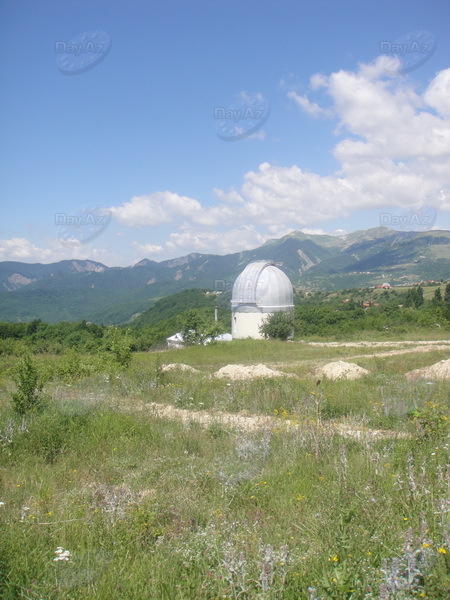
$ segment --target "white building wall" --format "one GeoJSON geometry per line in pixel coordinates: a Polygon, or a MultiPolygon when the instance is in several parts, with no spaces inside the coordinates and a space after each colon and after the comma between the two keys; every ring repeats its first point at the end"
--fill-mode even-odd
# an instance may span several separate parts
{"type": "Polygon", "coordinates": [[[245,312],[232,311],[232,335],[233,339],[240,339],[250,337],[256,339],[264,339],[260,332],[260,327],[265,320],[270,317],[272,313],[249,312],[245,312]]]}

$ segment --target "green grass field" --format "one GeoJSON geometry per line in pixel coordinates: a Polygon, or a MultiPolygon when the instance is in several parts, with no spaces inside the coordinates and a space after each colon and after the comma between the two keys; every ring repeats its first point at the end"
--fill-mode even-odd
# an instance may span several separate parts
{"type": "Polygon", "coordinates": [[[246,340],[212,346],[134,355],[129,369],[98,369],[92,356],[79,356],[76,368],[68,369],[67,357],[39,356],[36,360],[45,379],[43,410],[18,417],[12,410],[11,397],[15,387],[10,376],[16,357],[2,357],[0,387],[0,595],[2,599],[76,600],[231,599],[343,600],[424,598],[446,600],[450,593],[450,552],[449,381],[407,380],[403,373],[448,358],[450,349],[370,357],[396,348],[327,347],[304,344],[246,340]],[[218,368],[231,363],[267,365],[299,377],[230,382],[210,377],[218,368]],[[335,360],[348,360],[368,369],[370,374],[356,381],[316,381],[310,369],[335,360]],[[237,415],[270,417],[270,426],[237,427],[214,416],[215,410],[237,415]],[[150,403],[192,411],[186,422],[157,416],[150,403]],[[196,368],[200,373],[161,370],[167,363],[184,363],[196,368]],[[212,418],[202,425],[195,416],[207,412],[212,418]]]}

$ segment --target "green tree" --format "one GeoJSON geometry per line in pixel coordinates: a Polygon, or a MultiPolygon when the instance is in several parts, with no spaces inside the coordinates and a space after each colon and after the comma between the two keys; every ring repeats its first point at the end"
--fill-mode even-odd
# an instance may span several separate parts
{"type": "Polygon", "coordinates": [[[441,289],[440,287],[435,290],[434,295],[432,301],[432,305],[435,306],[441,306],[442,302],[442,296],[441,289]]]}
{"type": "Polygon", "coordinates": [[[270,316],[260,327],[260,331],[265,338],[279,339],[284,341],[293,336],[294,328],[294,317],[290,312],[282,311],[277,311],[270,316]]]}
{"type": "Polygon", "coordinates": [[[450,283],[448,283],[445,289],[444,298],[444,315],[446,319],[450,320],[450,283]]]}
{"type": "Polygon", "coordinates": [[[414,294],[412,289],[411,289],[406,292],[404,302],[403,300],[403,305],[405,308],[409,308],[413,306],[414,300],[414,294]]]}
{"type": "Polygon", "coordinates": [[[223,325],[219,322],[214,321],[212,318],[204,316],[199,310],[194,309],[190,309],[183,314],[180,320],[181,329],[181,333],[183,340],[186,344],[203,344],[207,341],[213,341],[214,337],[218,335],[224,331],[223,325]]]}
{"type": "Polygon", "coordinates": [[[416,286],[409,290],[406,294],[404,305],[406,307],[420,308],[424,304],[423,289],[421,286],[416,286]]]}
{"type": "Polygon", "coordinates": [[[42,322],[41,319],[35,319],[33,320],[27,324],[26,331],[26,335],[31,335],[37,331],[39,326],[42,322]]]}
{"type": "Polygon", "coordinates": [[[424,303],[423,289],[422,286],[418,286],[417,290],[416,291],[416,308],[420,308],[424,303]]]}

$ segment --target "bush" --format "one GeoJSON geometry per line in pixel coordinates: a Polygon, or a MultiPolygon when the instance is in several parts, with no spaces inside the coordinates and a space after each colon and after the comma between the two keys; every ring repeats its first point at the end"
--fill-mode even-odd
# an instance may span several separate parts
{"type": "Polygon", "coordinates": [[[19,363],[14,378],[17,385],[17,391],[12,395],[13,407],[15,412],[22,416],[28,412],[41,406],[42,400],[41,395],[43,384],[35,362],[28,353],[19,363]]]}
{"type": "Polygon", "coordinates": [[[449,432],[450,426],[447,407],[441,405],[443,404],[430,401],[426,401],[422,406],[412,412],[413,419],[418,426],[419,434],[426,438],[445,438],[449,432]]]}
{"type": "Polygon", "coordinates": [[[104,340],[105,350],[111,355],[118,366],[126,368],[130,366],[132,355],[131,347],[132,347],[131,329],[122,330],[115,326],[111,326],[107,328],[104,340]]]}
{"type": "Polygon", "coordinates": [[[260,327],[260,331],[266,338],[279,339],[284,341],[293,336],[294,328],[294,319],[292,314],[284,311],[279,311],[272,314],[260,327]]]}

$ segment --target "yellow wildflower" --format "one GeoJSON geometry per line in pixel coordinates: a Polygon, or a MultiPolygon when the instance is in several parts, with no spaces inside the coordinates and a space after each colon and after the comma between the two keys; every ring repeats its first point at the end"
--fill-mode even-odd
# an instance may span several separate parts
{"type": "Polygon", "coordinates": [[[333,562],[339,562],[339,558],[337,554],[333,555],[330,559],[329,557],[328,561],[333,562]]]}

